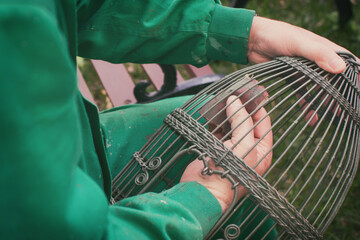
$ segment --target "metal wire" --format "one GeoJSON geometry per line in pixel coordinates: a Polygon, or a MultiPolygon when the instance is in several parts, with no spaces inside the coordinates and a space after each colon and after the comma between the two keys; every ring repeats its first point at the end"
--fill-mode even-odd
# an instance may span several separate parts
{"type": "Polygon", "coordinates": [[[335,216],[343,201],[355,176],[358,165],[360,152],[360,94],[359,73],[360,65],[350,53],[338,53],[347,63],[346,71],[335,75],[318,68],[316,64],[306,59],[282,57],[269,62],[251,66],[233,73],[204,89],[166,118],[165,123],[152,137],[144,147],[138,151],[125,167],[113,180],[113,202],[148,191],[159,192],[176,184],[179,180],[188,163],[196,159],[204,159],[209,156],[223,171],[209,169],[205,160],[203,174],[218,174],[229,179],[235,191],[240,183],[250,192],[238,202],[234,201],[209,233],[206,238],[239,239],[319,239],[335,216]],[[241,156],[236,156],[232,151],[245,137],[256,129],[267,117],[271,118],[272,126],[241,156]],[[249,114],[248,118],[229,129],[228,122],[231,117],[226,115],[226,110],[232,103],[226,101],[231,94],[242,100],[242,105],[233,115],[245,108],[249,114]],[[267,114],[253,123],[253,127],[241,136],[231,149],[227,149],[222,143],[231,137],[236,128],[255,115],[261,109],[266,109],[267,114]],[[273,145],[251,168],[243,160],[271,132],[274,139],[273,145]],[[259,176],[254,170],[269,154],[273,154],[273,163],[263,176],[259,176]],[[214,136],[222,132],[220,140],[214,136]]]}

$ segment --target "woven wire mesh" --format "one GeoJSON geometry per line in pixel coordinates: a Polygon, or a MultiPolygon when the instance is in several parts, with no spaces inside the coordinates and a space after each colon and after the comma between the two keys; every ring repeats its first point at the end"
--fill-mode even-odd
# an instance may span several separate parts
{"type": "MultiPolygon", "coordinates": [[[[143,148],[136,152],[131,160],[113,181],[113,197],[114,201],[146,192],[159,192],[177,184],[186,166],[195,159],[203,160],[208,156],[225,171],[216,173],[228,178],[232,183],[235,191],[240,183],[250,192],[238,202],[234,201],[206,237],[210,239],[319,239],[339,209],[354,178],[357,169],[359,158],[360,97],[359,74],[360,65],[351,54],[339,53],[347,63],[346,71],[341,74],[331,74],[321,69],[314,63],[306,59],[300,58],[281,57],[267,63],[259,64],[240,70],[225,77],[197,94],[180,108],[173,112],[164,120],[165,124],[158,130],[143,148]],[[271,129],[267,130],[273,134],[273,145],[267,154],[273,152],[272,164],[263,176],[260,176],[242,160],[246,155],[238,157],[222,144],[231,134],[232,130],[227,126],[228,118],[225,113],[227,105],[223,102],[231,95],[235,95],[242,100],[243,105],[251,116],[264,106],[271,119],[271,129]],[[215,138],[215,133],[220,130],[226,134],[220,139],[215,138]]],[[[208,175],[211,171],[204,160],[204,173],[208,175]]],[[[255,128],[265,117],[254,124],[255,128]]]]}

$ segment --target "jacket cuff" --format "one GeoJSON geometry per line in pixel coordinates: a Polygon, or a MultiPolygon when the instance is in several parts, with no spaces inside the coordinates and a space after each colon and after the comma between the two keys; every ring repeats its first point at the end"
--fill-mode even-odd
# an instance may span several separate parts
{"type": "Polygon", "coordinates": [[[163,195],[182,204],[186,208],[196,217],[202,228],[204,238],[211,229],[215,224],[222,214],[222,209],[217,199],[208,191],[206,187],[196,182],[187,182],[178,184],[174,187],[167,191],[163,192],[163,195]]]}
{"type": "Polygon", "coordinates": [[[213,60],[223,60],[243,64],[247,64],[247,56],[248,40],[255,11],[251,10],[235,8],[225,7],[220,5],[216,5],[213,14],[211,24],[210,23],[207,44],[207,57],[213,60]]]}

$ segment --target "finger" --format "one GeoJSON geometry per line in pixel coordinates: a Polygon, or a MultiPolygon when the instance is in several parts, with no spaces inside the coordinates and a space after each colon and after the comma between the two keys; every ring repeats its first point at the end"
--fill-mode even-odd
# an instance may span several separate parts
{"type": "Polygon", "coordinates": [[[225,134],[224,133],[222,130],[222,128],[220,128],[215,131],[216,127],[216,125],[215,125],[210,122],[208,125],[209,129],[209,130],[216,138],[220,140],[221,139],[223,138],[225,134]]]}
{"type": "Polygon", "coordinates": [[[260,108],[252,117],[253,120],[256,125],[254,129],[254,136],[256,140],[262,138],[261,142],[262,141],[266,143],[266,145],[271,146],[273,141],[271,127],[271,121],[269,116],[267,116],[267,112],[264,108],[260,108]]]}
{"type": "MultiPolygon", "coordinates": [[[[339,109],[338,110],[336,114],[337,118],[338,116],[339,118],[342,111],[341,106],[340,108],[338,103],[336,103],[335,106],[335,108],[339,109]]],[[[335,115],[335,112],[334,113],[335,115]]]]}
{"type": "Polygon", "coordinates": [[[315,45],[307,49],[302,53],[301,53],[304,57],[309,59],[313,61],[321,68],[328,72],[336,74],[336,73],[340,73],[344,71],[346,67],[346,65],[343,59],[333,50],[327,47],[317,44],[313,44],[315,45]]]}
{"type": "Polygon", "coordinates": [[[328,39],[315,34],[313,34],[315,40],[317,40],[316,38],[320,37],[319,40],[323,46],[329,46],[333,51],[338,52],[347,52],[351,54],[355,57],[356,61],[360,62],[360,59],[354,54],[345,48],[329,40],[328,39]]]}
{"type": "MultiPolygon", "coordinates": [[[[303,111],[308,110],[308,113],[306,113],[305,118],[306,121],[309,121],[309,125],[312,126],[314,126],[318,120],[319,118],[317,113],[312,109],[310,109],[310,112],[307,108],[309,104],[305,99],[301,99],[299,103],[299,104],[303,111]]],[[[301,96],[302,95],[296,94],[297,98],[300,98],[301,96]]]]}
{"type": "Polygon", "coordinates": [[[296,49],[294,49],[296,55],[304,57],[313,61],[321,68],[331,73],[340,73],[344,71],[346,67],[345,61],[335,52],[340,51],[344,51],[348,52],[347,50],[324,38],[314,34],[306,30],[299,35],[297,46],[300,46],[296,49]],[[307,41],[303,41],[303,39],[308,39],[307,41]]]}
{"type": "Polygon", "coordinates": [[[326,93],[327,94],[324,94],[321,98],[323,102],[323,106],[328,106],[329,110],[330,108],[333,114],[336,114],[337,117],[339,117],[341,113],[341,108],[338,108],[338,106],[339,106],[337,102],[332,102],[330,106],[329,107],[330,101],[334,100],[333,99],[333,96],[330,95],[326,93]],[[335,110],[338,109],[337,111],[335,110]]]}
{"type": "Polygon", "coordinates": [[[270,166],[272,158],[272,153],[271,148],[273,144],[273,136],[271,128],[271,120],[264,108],[260,108],[252,117],[255,124],[254,135],[256,141],[260,140],[256,146],[257,157],[257,161],[255,165],[254,165],[257,172],[262,176],[270,166]]]}
{"type": "Polygon", "coordinates": [[[317,112],[316,114],[315,112],[312,108],[308,113],[306,113],[305,119],[311,127],[315,126],[315,125],[319,119],[317,112]]]}
{"type": "Polygon", "coordinates": [[[244,142],[252,144],[253,142],[254,137],[252,129],[253,125],[252,119],[249,115],[245,108],[243,106],[241,102],[238,98],[234,96],[230,96],[227,101],[227,105],[230,104],[227,108],[226,110],[228,118],[229,117],[230,117],[229,122],[231,126],[232,132],[231,142],[234,144],[238,142],[241,138],[244,142]]]}

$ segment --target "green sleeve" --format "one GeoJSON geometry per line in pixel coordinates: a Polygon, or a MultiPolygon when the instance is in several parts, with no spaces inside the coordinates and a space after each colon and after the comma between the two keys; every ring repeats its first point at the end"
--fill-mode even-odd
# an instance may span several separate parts
{"type": "MultiPolygon", "coordinates": [[[[54,1],[45,0],[29,1],[25,0],[17,1],[10,0],[0,4],[0,110],[1,114],[0,121],[0,239],[124,239],[121,234],[125,232],[141,239],[153,239],[178,237],[182,239],[191,239],[193,235],[201,238],[221,214],[221,209],[215,198],[201,185],[194,183],[181,184],[162,194],[150,194],[127,199],[113,206],[109,206],[103,190],[84,168],[79,168],[80,162],[89,161],[93,146],[84,147],[90,130],[84,122],[87,118],[77,89],[76,70],[65,33],[67,16],[75,7],[66,11],[54,1]],[[194,197],[202,198],[195,202],[189,202],[194,197]],[[147,231],[137,232],[148,227],[147,231]],[[149,223],[156,220],[153,226],[149,223]]],[[[63,0],[67,3],[71,6],[72,0],[63,0]]]]}
{"type": "Polygon", "coordinates": [[[252,22],[254,11],[242,9],[237,9],[221,6],[218,1],[210,0],[188,0],[166,1],[151,0],[146,2],[129,0],[117,1],[105,0],[99,5],[92,5],[88,0],[84,0],[79,3],[79,54],[84,57],[95,59],[101,59],[112,62],[137,62],[146,63],[150,62],[163,63],[186,63],[201,66],[206,64],[211,60],[226,60],[238,63],[247,63],[247,56],[248,38],[252,22]]]}
{"type": "Polygon", "coordinates": [[[149,193],[126,199],[110,207],[108,231],[106,232],[107,239],[177,239],[186,240],[203,239],[207,233],[220,217],[221,213],[221,208],[217,200],[209,192],[205,187],[195,182],[188,182],[179,184],[169,190],[159,194],[149,193]]]}

